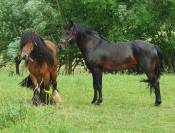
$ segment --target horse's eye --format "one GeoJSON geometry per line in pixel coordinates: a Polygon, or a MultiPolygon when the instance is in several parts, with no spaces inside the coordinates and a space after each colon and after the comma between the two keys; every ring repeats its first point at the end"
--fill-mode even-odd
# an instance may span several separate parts
{"type": "Polygon", "coordinates": [[[69,33],[70,32],[66,31],[66,35],[69,35],[69,33]]]}

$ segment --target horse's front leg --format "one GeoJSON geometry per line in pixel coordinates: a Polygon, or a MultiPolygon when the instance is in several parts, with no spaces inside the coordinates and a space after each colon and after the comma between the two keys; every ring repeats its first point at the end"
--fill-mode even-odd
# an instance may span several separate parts
{"type": "Polygon", "coordinates": [[[94,68],[92,72],[93,76],[93,80],[94,94],[94,99],[93,100],[97,99],[95,103],[96,105],[100,105],[98,104],[102,103],[103,99],[102,98],[102,70],[98,68],[95,68],[95,70],[94,68]],[[98,100],[97,97],[97,93],[96,95],[97,92],[94,92],[97,90],[98,91],[98,100]]]}
{"type": "Polygon", "coordinates": [[[53,76],[52,73],[50,78],[50,73],[48,72],[47,74],[46,72],[43,79],[44,83],[44,90],[42,87],[41,92],[41,97],[43,97],[42,99],[46,100],[43,102],[46,104],[53,104],[53,103],[55,104],[59,102],[60,101],[60,97],[58,93],[57,89],[56,74],[54,78],[53,76]],[[54,91],[50,90],[50,85],[52,85],[53,89],[53,90],[54,91]]]}
{"type": "Polygon", "coordinates": [[[33,85],[32,90],[33,88],[33,94],[32,101],[35,106],[36,104],[36,106],[41,104],[40,94],[39,93],[39,89],[38,85],[37,80],[34,75],[30,74],[30,77],[32,81],[33,85]]]}
{"type": "Polygon", "coordinates": [[[38,85],[36,85],[33,89],[33,94],[32,101],[35,106],[36,104],[36,106],[41,104],[42,102],[41,97],[40,99],[40,94],[38,85]]]}
{"type": "Polygon", "coordinates": [[[40,97],[42,98],[42,102],[46,104],[52,104],[53,103],[52,99],[51,94],[52,93],[50,89],[50,73],[48,72],[47,74],[46,72],[41,82],[40,91],[40,97]]]}
{"type": "Polygon", "coordinates": [[[91,104],[94,104],[97,100],[97,88],[98,88],[96,84],[96,80],[94,72],[92,72],[93,84],[93,88],[94,92],[93,101],[92,99],[91,104]]]}

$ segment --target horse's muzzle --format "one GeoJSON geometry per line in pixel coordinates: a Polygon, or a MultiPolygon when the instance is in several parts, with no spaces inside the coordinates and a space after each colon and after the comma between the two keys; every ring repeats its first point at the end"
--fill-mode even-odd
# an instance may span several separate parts
{"type": "Polygon", "coordinates": [[[24,59],[28,58],[28,55],[26,53],[22,52],[21,54],[21,58],[24,59]]]}
{"type": "Polygon", "coordinates": [[[27,54],[23,52],[21,54],[21,58],[27,61],[28,60],[32,61],[33,63],[33,59],[27,54]]]}
{"type": "Polygon", "coordinates": [[[58,45],[59,49],[64,50],[66,49],[66,45],[62,43],[59,43],[58,45]]]}

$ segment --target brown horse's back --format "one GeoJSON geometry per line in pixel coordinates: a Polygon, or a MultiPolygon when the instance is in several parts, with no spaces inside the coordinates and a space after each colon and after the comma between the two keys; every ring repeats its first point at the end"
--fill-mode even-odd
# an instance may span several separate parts
{"type": "Polygon", "coordinates": [[[53,52],[54,57],[56,57],[57,53],[57,51],[56,47],[54,43],[48,40],[44,40],[44,41],[49,49],[53,52]]]}

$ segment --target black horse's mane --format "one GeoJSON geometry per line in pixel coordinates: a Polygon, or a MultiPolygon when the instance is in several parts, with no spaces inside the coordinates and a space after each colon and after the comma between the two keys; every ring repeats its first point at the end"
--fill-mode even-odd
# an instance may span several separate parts
{"type": "Polygon", "coordinates": [[[93,36],[104,40],[111,43],[112,42],[108,40],[108,39],[101,35],[97,32],[93,30],[91,30],[91,29],[84,26],[78,25],[76,25],[76,30],[81,33],[84,34],[88,35],[92,35],[93,36]]]}
{"type": "Polygon", "coordinates": [[[21,37],[20,48],[21,51],[22,49],[27,43],[27,42],[31,41],[33,44],[34,48],[31,53],[30,56],[33,60],[36,60],[39,64],[43,64],[45,61],[48,65],[52,66],[54,64],[53,55],[52,57],[52,52],[47,46],[44,41],[37,33],[33,32],[24,32],[21,37]]]}

